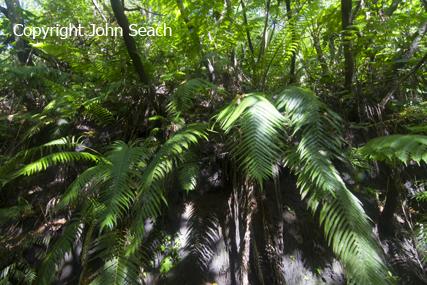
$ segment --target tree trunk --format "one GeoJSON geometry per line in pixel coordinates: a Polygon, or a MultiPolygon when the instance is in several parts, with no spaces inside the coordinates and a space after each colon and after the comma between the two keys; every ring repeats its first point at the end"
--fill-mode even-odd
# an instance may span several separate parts
{"type": "Polygon", "coordinates": [[[268,0],[266,4],[265,25],[264,24],[263,34],[262,36],[260,48],[257,62],[260,62],[261,57],[265,49],[266,43],[267,42],[266,35],[268,26],[269,14],[270,4],[271,0],[268,0]]]}
{"type": "MultiPolygon", "coordinates": [[[[391,167],[387,166],[390,179],[388,184],[387,195],[383,211],[381,213],[378,226],[381,234],[385,236],[391,236],[393,233],[393,220],[395,211],[399,203],[399,197],[400,179],[399,175],[393,175],[393,171],[391,167]]],[[[400,170],[396,169],[394,170],[397,172],[400,170]]]]}
{"type": "Polygon", "coordinates": [[[247,185],[247,181],[246,184],[247,186],[245,190],[247,195],[246,216],[246,222],[244,238],[244,245],[242,251],[241,264],[241,285],[249,285],[250,256],[251,236],[251,225],[252,221],[253,209],[255,202],[253,190],[253,185],[247,185]]]}
{"type": "Polygon", "coordinates": [[[393,0],[391,4],[387,9],[385,12],[385,16],[386,14],[389,18],[392,15],[397,8],[398,6],[402,1],[403,0],[393,0]]]}
{"type": "Polygon", "coordinates": [[[315,33],[315,32],[312,34],[313,38],[313,43],[317,53],[318,57],[318,59],[322,68],[322,72],[324,76],[328,75],[329,73],[327,62],[325,57],[321,48],[320,42],[318,34],[315,33]]]}
{"type": "Polygon", "coordinates": [[[352,0],[341,0],[342,14],[342,25],[343,35],[342,33],[343,39],[344,52],[345,68],[345,89],[351,94],[353,90],[354,64],[354,56],[351,50],[351,40],[347,38],[352,35],[345,30],[348,30],[348,26],[352,25],[351,20],[352,4],[352,0]]]}
{"type": "Polygon", "coordinates": [[[26,45],[24,39],[22,38],[23,28],[23,21],[22,17],[21,8],[18,0],[5,0],[6,5],[7,7],[7,11],[2,10],[3,13],[7,13],[7,18],[11,21],[12,30],[14,34],[16,55],[15,59],[16,65],[19,66],[26,65],[28,59],[29,65],[33,65],[31,59],[30,52],[26,52],[26,45]]]}
{"type": "MultiPolygon", "coordinates": [[[[293,84],[296,83],[296,77],[295,73],[296,65],[296,50],[292,51],[291,65],[290,70],[290,79],[289,84],[293,84]]],[[[290,4],[290,0],[286,0],[286,7],[288,19],[289,22],[292,27],[292,40],[295,40],[296,37],[295,28],[291,22],[292,17],[292,13],[290,4]]]]}
{"type": "Polygon", "coordinates": [[[151,83],[148,75],[145,70],[144,66],[138,53],[134,39],[130,34],[129,23],[120,0],[110,0],[113,11],[119,25],[123,31],[123,37],[127,50],[135,68],[136,72],[137,72],[141,82],[147,87],[148,93],[148,99],[149,103],[156,112],[160,115],[160,107],[156,106],[156,92],[151,83]]]}

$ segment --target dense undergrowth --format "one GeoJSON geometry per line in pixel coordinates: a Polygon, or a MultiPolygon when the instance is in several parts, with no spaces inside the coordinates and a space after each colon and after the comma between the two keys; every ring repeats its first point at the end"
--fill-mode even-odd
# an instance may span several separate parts
{"type": "Polygon", "coordinates": [[[226,1],[221,2],[143,1],[93,1],[52,1],[21,7],[18,1],[7,0],[3,9],[1,42],[0,161],[0,284],[204,284],[316,284],[320,282],[331,284],[413,284],[427,282],[424,267],[426,261],[427,233],[425,227],[427,142],[426,127],[424,35],[427,29],[425,2],[384,1],[380,3],[357,1],[264,2],[226,1]],[[159,27],[166,22],[175,33],[170,37],[53,37],[42,40],[12,35],[12,26],[23,22],[27,27],[72,21],[86,25],[108,23],[122,28],[141,19],[148,25],[159,27]],[[389,37],[391,28],[399,31],[389,37]]]}

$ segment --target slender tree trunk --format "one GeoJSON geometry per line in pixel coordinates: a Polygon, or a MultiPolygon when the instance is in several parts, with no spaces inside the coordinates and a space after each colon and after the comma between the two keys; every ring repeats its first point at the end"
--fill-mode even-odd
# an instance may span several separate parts
{"type": "MultiPolygon", "coordinates": [[[[15,44],[16,56],[16,65],[19,66],[26,65],[28,60],[29,65],[33,65],[31,59],[31,53],[26,51],[26,43],[22,37],[23,29],[23,22],[21,8],[18,0],[5,0],[6,5],[7,9],[6,11],[3,7],[2,12],[4,13],[11,23],[12,28],[12,32],[14,33],[15,44]]],[[[28,49],[30,51],[29,46],[28,49]]]]}
{"type": "Polygon", "coordinates": [[[347,38],[351,35],[346,31],[351,24],[352,6],[352,0],[341,0],[342,14],[342,19],[343,41],[344,52],[345,66],[345,87],[351,94],[353,90],[354,66],[354,56],[351,50],[351,40],[347,38]]]}
{"type": "Polygon", "coordinates": [[[262,55],[264,51],[265,47],[267,41],[266,36],[268,26],[269,14],[270,4],[271,0],[268,0],[266,4],[265,21],[262,38],[257,62],[259,62],[262,55]]]}
{"type": "MultiPolygon", "coordinates": [[[[296,77],[295,73],[296,65],[296,50],[292,51],[291,65],[290,70],[290,79],[289,84],[293,84],[296,83],[296,77]]],[[[296,39],[296,35],[295,28],[291,22],[292,18],[292,13],[290,4],[290,0],[286,0],[286,7],[288,19],[289,22],[292,27],[292,40],[294,40],[296,39]]]]}
{"type": "Polygon", "coordinates": [[[397,8],[398,6],[402,1],[403,0],[393,0],[391,4],[387,9],[385,12],[385,16],[386,14],[389,18],[392,15],[397,8]]]}
{"type": "MultiPolygon", "coordinates": [[[[393,175],[393,171],[390,166],[387,166],[389,174],[389,180],[387,192],[387,197],[385,203],[384,208],[380,216],[379,223],[378,227],[381,233],[386,236],[389,236],[393,234],[393,223],[394,214],[399,203],[399,197],[400,179],[399,175],[393,175]]],[[[396,169],[394,170],[397,172],[400,170],[396,169]]]]}
{"type": "Polygon", "coordinates": [[[399,87],[407,78],[413,74],[426,62],[427,58],[427,53],[417,64],[416,66],[412,68],[409,72],[400,77],[398,80],[387,93],[384,98],[379,105],[380,108],[384,108],[386,104],[394,93],[399,87]]]}
{"type": "Polygon", "coordinates": [[[247,16],[246,14],[244,1],[242,0],[241,1],[241,3],[243,12],[244,22],[247,38],[248,43],[250,52],[251,52],[251,56],[253,65],[254,70],[255,68],[255,61],[254,50],[251,39],[249,30],[247,26],[248,26],[247,16]]]}
{"type": "Polygon", "coordinates": [[[317,53],[318,57],[318,59],[322,68],[322,72],[325,77],[329,72],[327,63],[326,58],[323,53],[320,43],[319,36],[314,31],[312,35],[313,39],[313,43],[317,53]]]}
{"type": "MultiPolygon", "coordinates": [[[[191,36],[193,41],[196,46],[197,51],[202,57],[203,53],[200,39],[198,35],[197,27],[194,26],[189,24],[190,20],[186,9],[184,5],[182,0],[177,0],[177,4],[180,10],[180,12],[189,31],[192,31],[191,36]]],[[[214,82],[216,76],[215,75],[215,71],[213,66],[210,60],[208,59],[207,59],[203,61],[203,65],[205,66],[209,73],[209,78],[211,82],[214,82]]]]}
{"type": "Polygon", "coordinates": [[[148,93],[148,102],[157,113],[161,114],[160,107],[157,106],[156,101],[156,92],[150,81],[149,77],[145,70],[144,66],[138,53],[134,39],[130,34],[129,23],[127,18],[124,12],[124,8],[120,0],[110,0],[113,11],[119,25],[123,31],[123,38],[129,55],[132,60],[133,64],[141,82],[147,87],[148,93]]]}
{"type": "Polygon", "coordinates": [[[251,234],[251,228],[252,221],[253,209],[255,202],[253,190],[253,185],[248,185],[246,180],[247,186],[245,190],[247,194],[246,217],[246,222],[244,238],[244,245],[242,250],[241,267],[241,285],[250,285],[249,280],[250,258],[251,234]]]}

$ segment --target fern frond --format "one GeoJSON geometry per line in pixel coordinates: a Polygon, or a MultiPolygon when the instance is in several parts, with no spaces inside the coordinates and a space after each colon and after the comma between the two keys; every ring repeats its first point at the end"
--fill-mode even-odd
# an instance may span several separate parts
{"type": "Polygon", "coordinates": [[[29,210],[33,207],[32,206],[27,204],[28,205],[20,205],[14,206],[7,208],[0,208],[0,226],[2,226],[11,219],[15,219],[21,216],[21,213],[24,211],[29,210]]]}
{"type": "Polygon", "coordinates": [[[118,231],[112,231],[100,237],[94,244],[93,251],[100,253],[94,256],[104,260],[104,264],[94,275],[97,277],[89,284],[93,285],[104,284],[115,284],[119,285],[124,284],[142,284],[141,275],[142,271],[141,270],[147,260],[147,256],[142,253],[141,247],[136,248],[132,245],[141,243],[135,243],[135,238],[127,234],[123,234],[118,231]]]}
{"type": "Polygon", "coordinates": [[[102,179],[110,169],[110,164],[101,163],[86,170],[81,174],[70,184],[65,192],[61,197],[58,203],[55,207],[55,211],[59,210],[65,207],[70,207],[74,206],[78,198],[82,198],[82,192],[85,190],[90,193],[90,189],[94,189],[102,183],[102,179]]]}
{"type": "Polygon", "coordinates": [[[131,187],[136,189],[136,186],[132,179],[132,175],[139,177],[140,175],[137,169],[143,169],[146,165],[144,159],[150,155],[150,152],[141,147],[128,147],[125,143],[118,141],[111,146],[111,151],[107,154],[107,158],[111,163],[111,169],[104,174],[101,179],[105,180],[103,183],[102,189],[100,192],[100,202],[105,206],[105,210],[100,218],[100,223],[101,231],[106,225],[111,229],[117,224],[117,220],[120,219],[127,210],[135,197],[131,187]]]}
{"type": "Polygon", "coordinates": [[[144,232],[144,226],[145,220],[149,217],[155,218],[160,213],[160,204],[162,199],[166,203],[163,194],[164,184],[168,175],[179,162],[185,162],[186,157],[184,154],[189,148],[191,144],[198,144],[198,138],[207,138],[205,130],[206,124],[191,124],[182,129],[165,143],[148,166],[137,182],[138,187],[137,192],[136,202],[134,207],[135,211],[135,218],[130,228],[130,233],[135,233],[137,237],[142,236],[144,232]]]}
{"type": "Polygon", "coordinates": [[[49,167],[56,165],[59,163],[63,163],[72,162],[80,160],[85,160],[90,161],[97,162],[101,159],[99,156],[88,153],[82,152],[58,152],[60,153],[55,153],[47,155],[36,161],[26,166],[14,174],[13,179],[22,175],[32,175],[43,170],[45,170],[49,167]]]}
{"type": "Polygon", "coordinates": [[[170,102],[167,107],[167,112],[172,115],[178,115],[185,111],[193,106],[192,99],[193,101],[198,93],[205,88],[222,89],[211,82],[203,79],[197,78],[196,79],[192,79],[179,86],[175,92],[168,98],[170,102]]]}
{"type": "Polygon", "coordinates": [[[382,259],[380,247],[373,233],[369,218],[365,213],[360,202],[347,188],[329,158],[339,156],[340,135],[339,118],[333,113],[309,91],[299,88],[293,87],[284,90],[277,99],[276,104],[279,109],[283,108],[296,128],[294,132],[302,130],[302,138],[298,146],[292,149],[285,158],[285,162],[298,174],[298,183],[302,197],[308,196],[308,203],[314,213],[324,199],[320,215],[320,221],[324,224],[325,237],[332,246],[335,253],[339,256],[350,282],[357,284],[383,284],[388,282],[386,278],[388,269],[382,259]]]}
{"type": "Polygon", "coordinates": [[[422,161],[427,162],[427,136],[419,135],[411,135],[413,134],[403,135],[398,134],[396,135],[391,135],[370,140],[366,145],[360,148],[358,152],[361,156],[380,161],[385,161],[390,164],[394,164],[395,159],[407,164],[411,159],[419,164],[422,161]]]}
{"type": "Polygon", "coordinates": [[[182,189],[186,190],[188,194],[188,192],[195,189],[197,184],[196,178],[198,177],[199,173],[199,168],[197,163],[193,162],[189,162],[187,163],[183,163],[179,169],[178,178],[182,189]]]}
{"type": "Polygon", "coordinates": [[[51,284],[52,279],[55,277],[56,267],[64,257],[65,253],[71,253],[75,245],[75,241],[81,236],[83,228],[83,221],[80,219],[74,219],[73,223],[67,226],[63,234],[54,244],[47,255],[47,256],[43,262],[36,280],[36,284],[51,284]]]}
{"type": "Polygon", "coordinates": [[[417,223],[415,228],[414,235],[418,242],[417,249],[418,252],[422,262],[425,263],[427,260],[427,228],[425,223],[426,221],[425,219],[418,223],[417,223]]]}
{"type": "Polygon", "coordinates": [[[258,64],[259,64],[259,68],[264,74],[260,74],[261,82],[264,83],[272,67],[278,67],[277,70],[283,69],[285,64],[292,58],[292,54],[298,49],[300,43],[301,35],[301,30],[302,24],[297,21],[302,20],[295,17],[292,20],[287,22],[279,31],[268,46],[266,51],[258,64]]]}
{"type": "Polygon", "coordinates": [[[40,146],[29,149],[25,149],[16,154],[15,156],[3,165],[0,169],[0,176],[5,177],[17,167],[35,154],[39,154],[42,158],[24,167],[13,174],[11,179],[15,178],[21,175],[30,175],[43,170],[50,166],[55,165],[58,163],[74,161],[81,159],[97,162],[103,159],[102,157],[96,154],[77,152],[64,152],[64,150],[73,150],[77,147],[87,149],[84,145],[73,137],[66,137],[54,140],[40,146]],[[60,152],[51,154],[55,149],[60,152]],[[43,158],[43,153],[51,153],[44,157],[43,158]]]}
{"type": "Polygon", "coordinates": [[[233,152],[240,162],[241,167],[245,168],[249,177],[257,180],[262,188],[262,182],[273,175],[272,170],[272,164],[278,161],[283,137],[282,133],[284,130],[283,124],[285,119],[269,101],[262,96],[254,93],[252,93],[245,96],[239,105],[234,101],[224,109],[218,116],[218,122],[227,134],[236,123],[242,137],[233,143],[233,152]]]}

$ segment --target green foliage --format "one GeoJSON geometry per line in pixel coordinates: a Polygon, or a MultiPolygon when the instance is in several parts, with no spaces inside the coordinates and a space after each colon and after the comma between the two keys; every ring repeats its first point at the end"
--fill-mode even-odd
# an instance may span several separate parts
{"type": "Polygon", "coordinates": [[[420,135],[409,135],[391,135],[389,136],[376,138],[371,140],[364,146],[359,149],[359,155],[380,161],[384,161],[392,165],[393,165],[398,161],[402,162],[406,165],[411,159],[419,164],[422,161],[427,162],[427,137],[420,135]]]}
{"type": "Polygon", "coordinates": [[[306,90],[293,87],[284,90],[275,101],[278,109],[283,108],[294,126],[294,133],[301,129],[302,135],[301,140],[297,146],[288,151],[284,161],[298,174],[298,183],[302,197],[308,196],[308,202],[314,213],[321,205],[320,222],[324,224],[325,237],[332,246],[333,250],[340,258],[346,274],[350,279],[350,283],[361,284],[383,284],[388,270],[382,258],[380,249],[372,230],[369,217],[365,213],[359,200],[348,190],[331,161],[332,157],[339,157],[339,149],[341,140],[339,122],[339,117],[331,111],[310,92],[306,90]]]}
{"type": "MultiPolygon", "coordinates": [[[[400,1],[392,15],[387,15],[389,7],[397,1],[383,1],[372,5],[357,1],[353,3],[354,22],[345,39],[352,39],[351,51],[355,65],[353,93],[342,97],[344,58],[349,55],[342,50],[340,1],[321,1],[291,2],[290,12],[284,2],[246,1],[198,1],[150,0],[140,2],[124,1],[129,22],[157,28],[166,23],[173,31],[170,37],[134,37],[139,56],[156,94],[148,94],[140,81],[121,36],[75,36],[63,38],[55,35],[36,39],[24,37],[26,48],[31,50],[28,66],[14,66],[16,50],[10,22],[1,13],[0,52],[0,132],[1,150],[0,163],[1,195],[13,202],[21,193],[23,183],[16,178],[51,170],[61,164],[73,165],[79,175],[68,187],[55,207],[57,211],[81,211],[80,216],[70,221],[62,236],[48,251],[36,283],[50,284],[65,253],[70,252],[85,234],[80,283],[141,284],[142,268],[148,265],[148,257],[143,254],[146,220],[155,222],[168,200],[167,194],[175,180],[187,192],[196,189],[200,161],[190,149],[202,139],[207,139],[206,125],[186,125],[180,116],[209,95],[217,100],[225,93],[241,94],[251,90],[259,91],[238,97],[215,116],[223,132],[218,137],[227,137],[231,160],[236,161],[242,173],[261,187],[277,173],[272,170],[283,161],[297,174],[302,198],[306,198],[313,212],[319,211],[326,238],[341,261],[351,284],[378,284],[386,282],[388,269],[383,260],[369,220],[359,201],[346,187],[333,163],[337,159],[350,162],[352,168],[367,168],[366,159],[376,159],[393,165],[426,162],[426,138],[421,135],[394,135],[371,140],[365,146],[342,157],[342,119],[309,90],[297,87],[283,88],[289,77],[290,63],[295,61],[296,86],[306,86],[320,94],[335,110],[360,120],[358,131],[373,126],[366,122],[382,112],[376,106],[395,79],[414,66],[425,51],[425,37],[421,37],[413,55],[406,58],[427,17],[423,1],[400,1]],[[102,150],[85,148],[85,142],[73,138],[91,123],[100,129],[114,123],[115,141],[102,150]],[[92,271],[88,267],[92,259],[98,257],[105,262],[102,267],[92,271]],[[169,119],[175,123],[162,134],[169,119]],[[155,137],[148,135],[153,127],[158,133],[155,137]],[[206,81],[208,71],[213,81],[206,81]],[[150,109],[159,106],[157,114],[150,109]],[[319,65],[322,53],[325,60],[319,65]]],[[[78,22],[89,32],[89,24],[116,26],[115,16],[107,1],[53,0],[30,5],[33,12],[18,9],[27,27],[63,26],[78,22]]],[[[392,118],[375,125],[387,126],[388,121],[403,124],[415,133],[425,132],[425,67],[421,66],[394,94],[392,118]]],[[[21,235],[10,244],[20,244],[7,253],[3,241],[12,237],[7,235],[0,241],[8,260],[1,264],[0,283],[34,283],[35,271],[26,260],[23,250],[45,242],[21,235]]],[[[198,224],[203,217],[194,213],[190,223],[194,230],[191,252],[200,261],[215,249],[207,247],[215,237],[203,234],[217,226],[208,220],[209,230],[198,224]]],[[[0,209],[0,226],[21,223],[25,212],[33,208],[21,198],[21,203],[0,209]]],[[[159,265],[164,278],[176,264],[176,257],[171,253],[159,265]]],[[[420,253],[426,251],[424,227],[420,221],[417,232],[420,253]]],[[[426,199],[425,191],[415,198],[426,199]]]]}
{"type": "Polygon", "coordinates": [[[270,102],[261,95],[257,94],[247,94],[243,99],[239,105],[234,101],[223,110],[218,116],[218,121],[226,133],[230,132],[233,126],[237,125],[236,137],[240,139],[231,142],[233,153],[249,177],[258,181],[259,185],[262,187],[263,181],[272,177],[272,162],[278,161],[281,143],[283,137],[280,131],[284,130],[283,126],[284,118],[270,102]]]}
{"type": "Polygon", "coordinates": [[[113,284],[117,285],[126,284],[141,284],[141,272],[140,268],[144,267],[144,262],[147,257],[142,252],[142,248],[136,248],[131,245],[135,242],[135,238],[127,234],[122,234],[118,231],[112,231],[97,239],[94,243],[94,247],[93,250],[99,253],[94,257],[98,257],[104,260],[104,265],[93,275],[97,276],[91,283],[92,285],[101,284],[113,284]]]}
{"type": "Polygon", "coordinates": [[[2,226],[11,219],[15,219],[19,217],[20,217],[23,212],[31,210],[32,206],[28,204],[28,201],[21,197],[18,198],[19,203],[17,206],[13,206],[8,208],[0,208],[0,226],[2,226]]]}
{"type": "MultiPolygon", "coordinates": [[[[39,261],[46,257],[45,251],[50,242],[50,236],[33,232],[27,233],[19,233],[18,229],[13,226],[9,227],[9,231],[0,237],[0,252],[1,256],[0,263],[0,284],[33,284],[36,278],[37,273],[35,268],[33,268],[26,258],[29,250],[30,250],[35,254],[35,258],[39,261]]],[[[21,196],[19,200],[20,205],[12,207],[14,212],[19,207],[28,204],[21,196]]],[[[26,212],[24,211],[16,223],[17,224],[23,220],[26,212]]],[[[8,209],[2,209],[1,214],[9,215],[8,209]]],[[[18,218],[15,215],[11,218],[18,218]]]]}
{"type": "Polygon", "coordinates": [[[74,218],[71,222],[66,228],[62,235],[52,246],[43,262],[38,274],[36,281],[35,280],[36,284],[49,284],[53,279],[57,271],[57,267],[64,258],[65,254],[70,254],[75,247],[75,243],[77,239],[81,236],[83,229],[83,219],[79,218],[74,218]]]}
{"type": "Polygon", "coordinates": [[[4,177],[10,177],[4,181],[4,185],[11,180],[22,175],[31,175],[37,172],[39,172],[59,163],[74,162],[74,161],[83,160],[91,161],[96,163],[102,159],[99,155],[86,152],[77,152],[65,151],[68,150],[73,150],[78,147],[85,149],[86,147],[80,142],[73,137],[70,138],[67,137],[54,140],[40,146],[29,149],[25,149],[19,152],[11,159],[5,162],[5,163],[0,169],[0,175],[4,177]],[[14,170],[27,160],[35,156],[40,154],[41,158],[25,166],[11,174],[14,170]],[[47,152],[49,154],[45,156],[42,154],[47,152]],[[59,152],[52,153],[55,149],[59,152]]]}
{"type": "Polygon", "coordinates": [[[242,155],[242,163],[247,169],[246,173],[249,177],[258,181],[261,185],[264,180],[273,176],[271,164],[279,162],[279,150],[283,148],[280,131],[288,121],[293,128],[293,136],[301,132],[301,139],[298,145],[293,147],[286,151],[285,161],[298,175],[298,184],[301,190],[302,197],[309,197],[308,201],[314,213],[321,205],[320,221],[324,224],[326,238],[342,261],[346,273],[352,283],[379,284],[385,279],[388,270],[382,259],[379,247],[371,228],[368,217],[365,213],[359,200],[348,190],[331,161],[332,157],[339,157],[341,140],[339,123],[341,119],[309,91],[301,88],[291,87],[281,92],[275,101],[277,109],[262,96],[253,94],[248,94],[239,105],[234,101],[219,114],[218,119],[223,129],[227,132],[237,125],[236,141],[232,143],[234,156],[242,155]],[[278,110],[285,110],[286,118],[278,110]]]}
{"type": "Polygon", "coordinates": [[[92,275],[93,284],[113,283],[118,284],[135,284],[139,282],[140,269],[148,258],[142,252],[143,246],[142,239],[144,231],[144,223],[147,218],[155,219],[160,213],[160,206],[162,198],[166,203],[163,194],[163,189],[169,175],[175,167],[180,166],[180,181],[187,191],[195,188],[195,178],[198,174],[192,160],[193,156],[186,152],[192,144],[196,144],[199,138],[206,138],[205,125],[195,124],[186,127],[169,139],[159,150],[148,165],[147,160],[152,156],[155,150],[152,145],[153,140],[149,139],[144,142],[136,141],[127,145],[119,140],[108,147],[104,158],[100,159],[98,164],[86,170],[73,182],[61,198],[55,209],[75,206],[79,199],[85,206],[81,216],[85,218],[68,226],[62,237],[57,241],[47,257],[40,272],[39,280],[44,284],[48,284],[52,277],[50,273],[55,271],[54,265],[58,263],[64,252],[70,252],[76,238],[81,236],[83,229],[81,225],[85,222],[93,225],[88,232],[98,231],[100,236],[92,243],[89,238],[85,243],[85,253],[84,260],[88,260],[88,251],[93,258],[98,257],[105,261],[105,265],[92,275]],[[117,229],[119,224],[123,226],[127,225],[127,230],[122,232],[117,229]],[[134,218],[129,221],[124,220],[129,214],[134,218]],[[90,246],[92,251],[86,250],[90,246]]]}
{"type": "Polygon", "coordinates": [[[180,85],[177,89],[169,98],[170,103],[168,105],[167,110],[171,115],[175,116],[179,116],[183,112],[193,106],[193,101],[200,92],[204,89],[210,88],[219,89],[219,87],[204,79],[196,78],[197,79],[192,79],[180,85]]]}
{"type": "Polygon", "coordinates": [[[188,126],[180,131],[167,141],[165,143],[147,167],[144,172],[137,180],[137,188],[138,194],[135,201],[134,214],[135,218],[130,227],[131,232],[135,232],[137,236],[142,236],[145,231],[144,226],[144,221],[149,217],[156,217],[160,210],[160,199],[167,203],[163,195],[163,190],[168,177],[171,173],[174,167],[180,162],[182,163],[179,178],[182,187],[187,191],[191,189],[198,173],[195,172],[194,164],[190,163],[185,163],[187,159],[192,157],[184,154],[184,152],[189,149],[191,144],[197,144],[199,138],[207,138],[204,129],[207,127],[203,124],[193,124],[188,126]]]}

